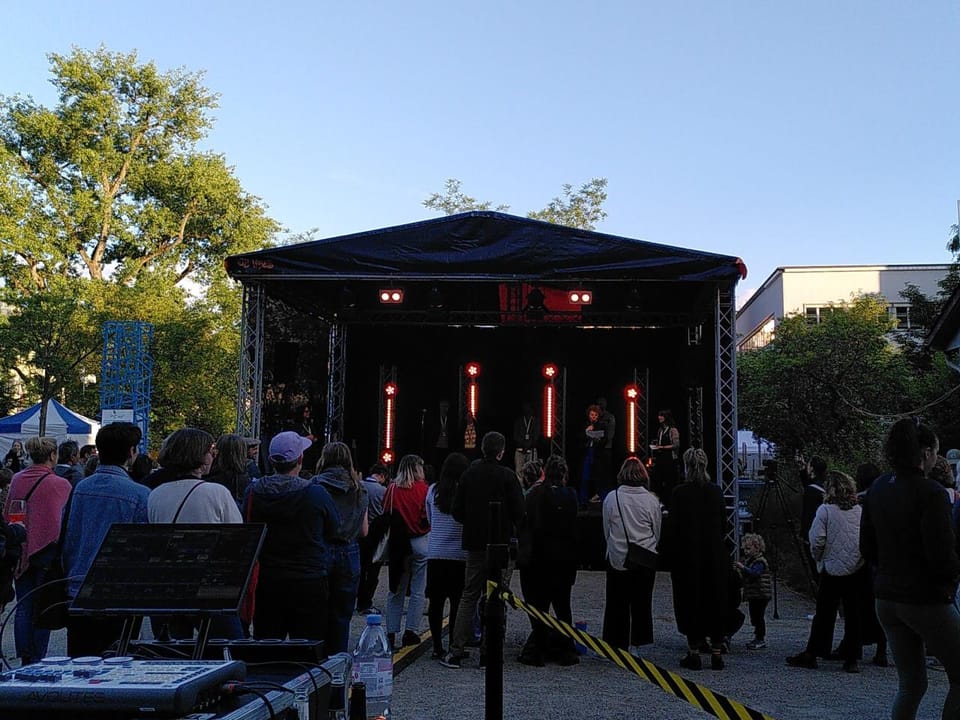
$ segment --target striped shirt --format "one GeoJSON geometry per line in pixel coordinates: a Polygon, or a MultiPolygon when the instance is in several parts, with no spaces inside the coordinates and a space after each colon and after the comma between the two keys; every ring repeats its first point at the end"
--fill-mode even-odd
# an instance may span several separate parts
{"type": "Polygon", "coordinates": [[[431,530],[429,534],[427,554],[427,559],[444,559],[465,561],[468,553],[462,547],[462,525],[449,514],[441,511],[435,506],[435,493],[436,485],[431,485],[425,500],[427,516],[430,522],[431,530]]]}

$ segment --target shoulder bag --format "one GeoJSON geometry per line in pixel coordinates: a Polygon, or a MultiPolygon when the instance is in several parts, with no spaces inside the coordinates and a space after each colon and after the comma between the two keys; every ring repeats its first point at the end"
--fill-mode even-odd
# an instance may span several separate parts
{"type": "Polygon", "coordinates": [[[628,549],[624,564],[628,570],[642,569],[649,569],[656,570],[658,566],[658,553],[630,541],[619,498],[619,487],[615,492],[616,501],[623,526],[628,549]]]}

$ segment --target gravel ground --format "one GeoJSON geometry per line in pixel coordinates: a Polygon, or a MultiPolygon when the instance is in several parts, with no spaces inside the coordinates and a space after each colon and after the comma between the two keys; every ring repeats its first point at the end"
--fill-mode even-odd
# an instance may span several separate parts
{"type": "MultiPolygon", "coordinates": [[[[750,652],[744,644],[753,637],[748,623],[735,639],[723,671],[682,671],[677,663],[685,651],[685,640],[677,633],[673,620],[669,576],[659,573],[654,599],[655,643],[646,648],[646,659],[739,701],[778,720],[840,718],[852,720],[887,718],[897,681],[895,669],[871,666],[872,648],[866,648],[867,661],[858,675],[843,673],[838,662],[822,661],[818,671],[785,667],[784,658],[803,649],[809,629],[812,601],[780,585],[779,619],[772,619],[772,605],[767,611],[767,649],[750,652]]],[[[615,718],[703,718],[709,715],[599,657],[587,655],[578,666],[533,668],[519,664],[516,658],[530,628],[524,614],[508,608],[504,671],[504,718],[610,719],[615,718]]],[[[476,655],[459,670],[446,669],[431,659],[429,643],[395,677],[392,718],[441,719],[484,716],[484,670],[477,668],[476,655]]],[[[604,582],[603,572],[580,571],[573,593],[574,619],[587,621],[589,633],[598,634],[602,625],[604,582]]],[[[919,718],[938,718],[948,682],[942,670],[929,671],[930,686],[919,713],[919,718]]],[[[3,657],[14,656],[12,620],[3,634],[3,657]]],[[[49,654],[64,654],[65,630],[53,633],[49,654]]],[[[378,607],[385,608],[385,572],[376,599],[378,607]]],[[[363,627],[363,617],[356,616],[352,627],[354,642],[363,627]]],[[[519,592],[516,573],[513,592],[519,592]]],[[[426,634],[426,616],[420,626],[426,634]]]]}

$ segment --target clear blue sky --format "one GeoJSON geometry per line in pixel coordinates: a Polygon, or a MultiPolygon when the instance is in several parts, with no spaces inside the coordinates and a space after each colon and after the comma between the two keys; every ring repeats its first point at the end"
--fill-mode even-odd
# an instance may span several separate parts
{"type": "Polygon", "coordinates": [[[581,0],[349,2],[230,2],[201,0],[149,2],[17,2],[4,9],[4,41],[0,46],[0,94],[26,93],[47,104],[54,102],[46,53],[105,45],[116,52],[134,50],[163,69],[205,70],[207,86],[223,96],[208,146],[226,155],[247,190],[266,201],[271,215],[294,232],[317,228],[320,238],[432,217],[420,203],[450,177],[460,178],[468,195],[510,205],[516,215],[543,207],[567,183],[578,186],[593,177],[609,178],[608,217],[597,230],[641,239],[741,256],[751,270],[738,295],[757,287],[777,265],[948,262],[945,241],[960,199],[960,51],[960,4],[943,0],[813,0],[804,2],[644,0],[587,3],[581,0]]]}

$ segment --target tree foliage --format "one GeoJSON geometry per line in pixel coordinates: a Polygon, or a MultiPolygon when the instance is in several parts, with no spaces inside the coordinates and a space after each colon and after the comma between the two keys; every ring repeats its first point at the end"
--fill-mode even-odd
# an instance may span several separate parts
{"type": "Polygon", "coordinates": [[[91,53],[76,48],[70,55],[50,54],[52,82],[58,93],[58,104],[48,109],[21,95],[0,100],[0,267],[9,289],[25,295],[45,288],[53,275],[131,281],[148,269],[175,270],[179,279],[190,277],[199,281],[229,253],[255,249],[277,228],[258,199],[244,192],[222,155],[195,150],[212,123],[210,114],[217,106],[217,96],[202,86],[202,73],[160,72],[153,63],[139,64],[136,53],[111,53],[102,47],[91,53]]]}
{"type": "MultiPolygon", "coordinates": [[[[556,224],[588,230],[593,230],[597,223],[605,219],[607,214],[603,208],[607,196],[606,187],[608,181],[604,178],[594,178],[575,191],[572,185],[566,183],[562,188],[562,196],[556,197],[542,210],[528,212],[527,217],[556,224]]],[[[463,193],[460,180],[451,178],[446,181],[444,193],[434,193],[423,202],[424,207],[449,215],[472,211],[493,209],[500,212],[507,212],[511,207],[507,205],[498,205],[494,207],[491,201],[480,201],[463,193]]]]}
{"type": "Polygon", "coordinates": [[[99,373],[102,320],[143,320],[155,325],[152,434],[156,437],[187,423],[218,432],[231,428],[235,414],[235,384],[239,336],[239,290],[226,278],[221,261],[228,255],[264,247],[279,228],[258,198],[244,191],[222,154],[197,149],[211,126],[218,96],[202,85],[202,74],[180,69],[163,73],[152,62],[141,63],[135,53],[113,53],[102,47],[92,52],[76,49],[67,55],[50,54],[52,82],[58,93],[57,103],[49,109],[24,96],[0,97],[0,296],[13,310],[0,332],[2,358],[6,367],[19,368],[35,400],[63,392],[72,405],[93,416],[99,408],[98,388],[87,388],[82,376],[99,373]]]}
{"type": "Polygon", "coordinates": [[[738,400],[740,425],[775,443],[788,458],[793,453],[818,454],[834,459],[840,467],[854,468],[857,463],[876,459],[888,417],[907,410],[918,400],[912,386],[912,373],[903,353],[886,336],[893,326],[884,299],[877,296],[862,296],[847,304],[834,306],[822,314],[820,324],[809,324],[803,315],[787,316],[778,326],[775,339],[763,348],[738,355],[738,400]]]}

